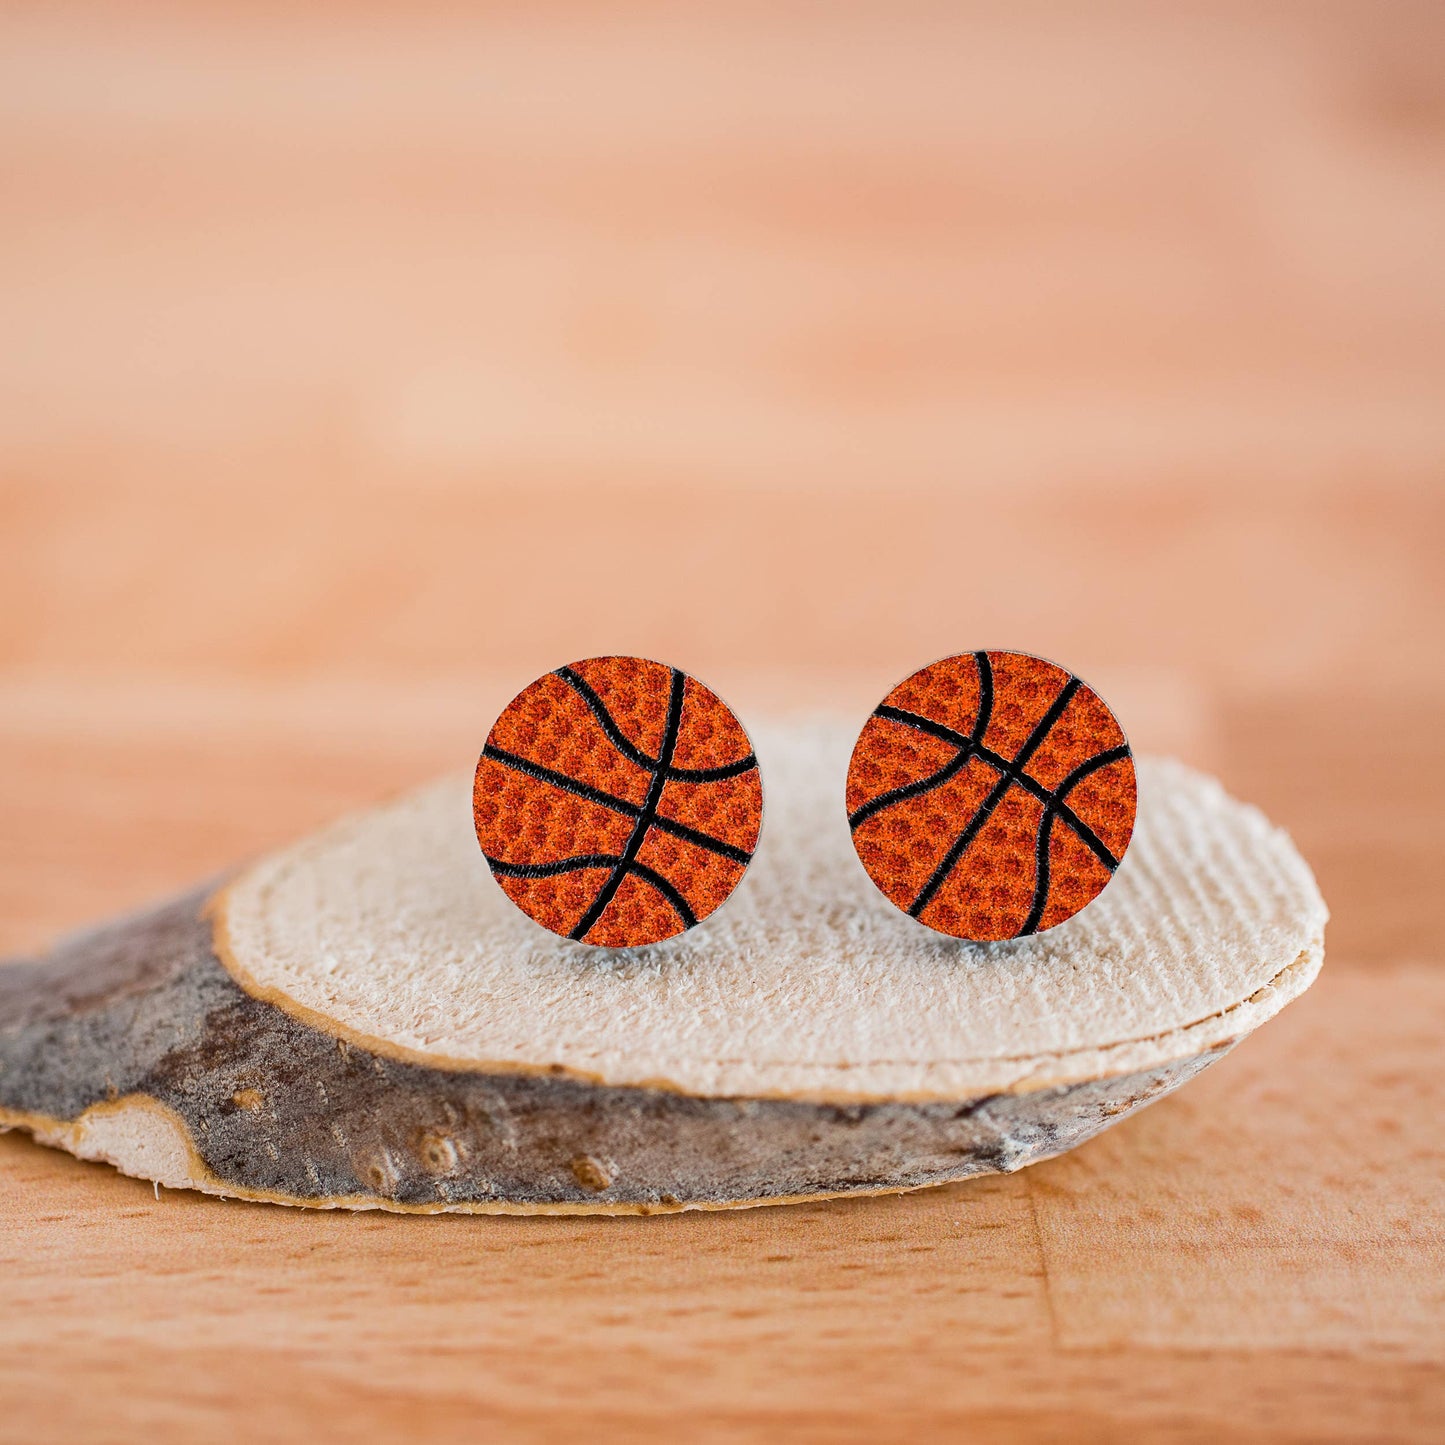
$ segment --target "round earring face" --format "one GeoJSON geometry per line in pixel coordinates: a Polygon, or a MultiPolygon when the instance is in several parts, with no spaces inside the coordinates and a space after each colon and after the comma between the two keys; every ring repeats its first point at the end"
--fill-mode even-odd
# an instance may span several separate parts
{"type": "Polygon", "coordinates": [[[758,767],[747,734],[731,710],[709,689],[675,668],[635,657],[609,656],[576,662],[537,679],[507,706],[490,732],[474,778],[474,820],[478,841],[497,882],[520,909],[552,932],[593,945],[628,947],[659,942],[697,924],[723,903],[743,876],[761,831],[762,797],[758,767]]]}
{"type": "Polygon", "coordinates": [[[850,761],[846,797],[854,847],[872,881],[899,908],[938,932],[977,941],[1010,939],[1053,927],[1077,913],[1105,888],[1129,844],[1137,809],[1133,757],[1118,721],[1096,693],[1061,667],[1028,654],[996,651],[958,655],[922,668],[893,690],[865,724],[850,761]]]}

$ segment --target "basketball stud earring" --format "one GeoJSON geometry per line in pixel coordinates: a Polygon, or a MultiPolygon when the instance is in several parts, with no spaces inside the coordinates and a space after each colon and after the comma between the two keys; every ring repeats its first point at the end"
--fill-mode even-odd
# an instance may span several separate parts
{"type": "Polygon", "coordinates": [[[474,779],[473,808],[477,838],[492,874],[514,904],[546,929],[575,941],[610,947],[636,947],[671,938],[707,918],[733,892],[752,858],[761,827],[762,795],[758,766],[748,736],[731,710],[703,684],[675,668],[636,657],[606,656],[575,662],[537,679],[507,705],[486,739],[474,779]]]}
{"type": "Polygon", "coordinates": [[[1082,681],[1051,662],[1020,652],[981,651],[942,659],[913,674],[888,694],[866,723],[852,752],[845,798],[854,847],[871,880],[899,908],[932,929],[963,939],[982,941],[1011,939],[1054,927],[1080,911],[1107,886],[1130,841],[1136,814],[1136,769],[1122,729],[1104,701],[1082,681]]]}

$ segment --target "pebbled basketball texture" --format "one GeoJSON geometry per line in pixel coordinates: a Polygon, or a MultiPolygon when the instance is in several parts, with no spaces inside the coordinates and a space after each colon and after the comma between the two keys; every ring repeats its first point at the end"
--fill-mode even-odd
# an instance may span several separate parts
{"type": "Polygon", "coordinates": [[[576,662],[539,678],[509,703],[490,732],[476,771],[472,798],[476,835],[494,876],[515,905],[552,932],[596,946],[631,947],[658,942],[692,927],[718,908],[740,881],[757,844],[763,811],[760,777],[750,741],[733,712],[707,687],[677,669],[636,657],[608,656],[576,662]]]}
{"type": "Polygon", "coordinates": [[[1105,888],[1129,844],[1138,797],[1133,759],[1122,729],[1102,698],[1066,670],[1040,658],[1018,652],[977,652],[943,659],[913,674],[891,692],[865,724],[851,757],[846,796],[854,847],[873,882],[898,907],[938,932],[976,941],[1004,940],[1051,928],[1073,916],[1105,888]]]}

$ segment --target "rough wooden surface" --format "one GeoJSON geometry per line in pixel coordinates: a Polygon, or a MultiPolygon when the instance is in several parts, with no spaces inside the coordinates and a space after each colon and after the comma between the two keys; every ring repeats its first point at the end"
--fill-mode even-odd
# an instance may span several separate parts
{"type": "Polygon", "coordinates": [[[283,1204],[420,1212],[655,1213],[905,1190],[1024,1166],[1073,1148],[1197,1075],[1312,984],[1322,961],[1326,910],[1307,867],[1279,829],[1179,763],[1139,759],[1143,806],[1130,855],[1088,917],[1040,936],[978,945],[942,939],[895,915],[854,868],[836,804],[851,728],[770,725],[758,744],[772,787],[772,831],[758,858],[762,881],[705,932],[647,953],[595,955],[519,923],[504,894],[484,880],[461,774],[340,822],[214,887],[88,930],[37,958],[0,967],[0,1123],[158,1185],[283,1204]]]}
{"type": "Polygon", "coordinates": [[[10,1135],[0,1139],[0,1437],[177,1442],[251,1421],[258,1437],[411,1431],[435,1440],[917,1439],[1436,1440],[1445,1413],[1439,884],[1445,687],[1435,626],[1445,599],[1445,288],[1439,267],[1445,100],[1438,5],[1117,8],[844,8],[826,19],[777,6],[598,18],[562,7],[477,16],[176,7],[10,9],[0,24],[0,314],[0,953],[154,898],[440,770],[468,765],[495,711],[543,665],[609,647],[668,655],[714,682],[742,714],[802,697],[864,713],[907,666],[968,646],[1020,646],[1063,659],[1101,687],[1141,749],[1182,753],[1291,829],[1331,904],[1330,963],[1311,994],[1185,1090],[1057,1162],[905,1198],[643,1221],[337,1218],[165,1194],[10,1135]],[[569,564],[538,589],[525,559],[540,537],[569,564]]]}
{"type": "Polygon", "coordinates": [[[536,1071],[448,1070],[376,1053],[244,992],[215,956],[204,891],[89,933],[48,959],[0,968],[0,1124],[146,1181],[252,1201],[402,1212],[645,1214],[906,1190],[1019,1167],[1073,1147],[1194,1077],[1231,1048],[1233,1040],[1149,1070],[1021,1094],[997,1093],[933,1103],[822,1104],[779,1099],[702,1098],[669,1090],[614,1086],[536,1071]]]}

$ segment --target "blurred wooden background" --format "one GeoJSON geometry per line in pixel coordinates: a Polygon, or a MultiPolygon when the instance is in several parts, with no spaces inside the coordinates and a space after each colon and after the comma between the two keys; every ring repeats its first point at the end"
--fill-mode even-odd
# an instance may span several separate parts
{"type": "Polygon", "coordinates": [[[897,1200],[635,1222],[328,1218],[165,1195],[9,1136],[0,1141],[0,1437],[187,1440],[248,1412],[258,1438],[309,1438],[328,1427],[454,1439],[916,1439],[1429,1439],[1445,1428],[1440,933],[1445,491],[1445,11],[1435,4],[875,5],[829,6],[0,5],[0,948],[9,953],[173,889],[441,769],[469,765],[497,707],[540,670],[599,649],[650,652],[697,671],[745,714],[822,705],[860,715],[901,675],[933,655],[981,645],[1026,647],[1068,662],[1113,700],[1137,744],[1205,764],[1293,831],[1334,910],[1327,970],[1313,993],[1195,1086],[1073,1155],[1019,1175],[897,1200]]]}

